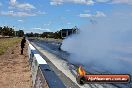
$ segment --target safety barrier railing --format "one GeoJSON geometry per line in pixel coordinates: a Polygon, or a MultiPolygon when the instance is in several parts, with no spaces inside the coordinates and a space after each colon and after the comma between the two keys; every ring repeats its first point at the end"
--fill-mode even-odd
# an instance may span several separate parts
{"type": "Polygon", "coordinates": [[[32,75],[33,88],[66,88],[66,87],[63,83],[55,73],[49,66],[42,56],[40,56],[40,55],[35,48],[31,45],[29,41],[28,42],[28,51],[29,61],[31,69],[32,75]]]}

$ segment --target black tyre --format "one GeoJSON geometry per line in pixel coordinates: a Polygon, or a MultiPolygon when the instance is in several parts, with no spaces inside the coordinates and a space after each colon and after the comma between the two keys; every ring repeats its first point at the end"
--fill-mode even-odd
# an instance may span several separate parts
{"type": "Polygon", "coordinates": [[[85,84],[86,80],[84,77],[78,77],[77,80],[78,84],[83,85],[85,84]]]}

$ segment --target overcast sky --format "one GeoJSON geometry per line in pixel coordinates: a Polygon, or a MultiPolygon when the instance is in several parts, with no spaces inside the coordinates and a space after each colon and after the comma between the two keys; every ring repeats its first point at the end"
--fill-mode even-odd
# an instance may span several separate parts
{"type": "Polygon", "coordinates": [[[123,15],[129,14],[129,17],[132,17],[132,0],[0,0],[0,26],[4,26],[4,25],[16,28],[18,31],[18,29],[22,29],[26,32],[36,32],[40,33],[46,31],[56,31],[61,29],[62,28],[71,28],[75,26],[79,26],[78,27],[88,23],[91,19],[106,18],[113,15],[119,15],[119,17],[123,17],[124,16],[120,14],[125,14],[123,15]]]}

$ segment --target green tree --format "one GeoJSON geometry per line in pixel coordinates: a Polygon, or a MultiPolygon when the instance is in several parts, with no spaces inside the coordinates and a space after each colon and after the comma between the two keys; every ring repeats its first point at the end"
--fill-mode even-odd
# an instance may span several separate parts
{"type": "Polygon", "coordinates": [[[29,33],[26,33],[26,36],[29,37],[34,37],[34,36],[33,32],[29,33]]]}
{"type": "Polygon", "coordinates": [[[0,34],[4,36],[15,36],[15,32],[14,29],[11,28],[7,26],[2,27],[4,28],[0,27],[0,34]]]}
{"type": "Polygon", "coordinates": [[[2,27],[0,27],[0,36],[2,32],[2,27]]]}
{"type": "Polygon", "coordinates": [[[19,30],[18,33],[18,37],[23,37],[24,35],[24,31],[23,30],[19,30]]]}
{"type": "Polygon", "coordinates": [[[9,31],[8,36],[15,36],[15,32],[14,29],[10,28],[9,27],[9,31]]]}
{"type": "Polygon", "coordinates": [[[58,31],[54,33],[54,38],[57,39],[61,39],[61,35],[60,31],[58,31]]]}

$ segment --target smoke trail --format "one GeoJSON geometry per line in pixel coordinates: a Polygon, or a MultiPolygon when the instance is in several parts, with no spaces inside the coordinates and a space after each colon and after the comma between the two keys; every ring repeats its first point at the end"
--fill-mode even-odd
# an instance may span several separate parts
{"type": "Polygon", "coordinates": [[[124,73],[132,73],[132,32],[132,17],[124,17],[120,18],[116,16],[114,17],[110,17],[102,19],[96,19],[97,22],[93,24],[90,24],[90,23],[85,26],[80,28],[80,33],[75,35],[71,36],[63,41],[62,48],[62,49],[71,53],[70,60],[71,62],[76,63],[82,64],[89,69],[91,69],[95,68],[98,70],[106,70],[111,72],[124,73]]]}

